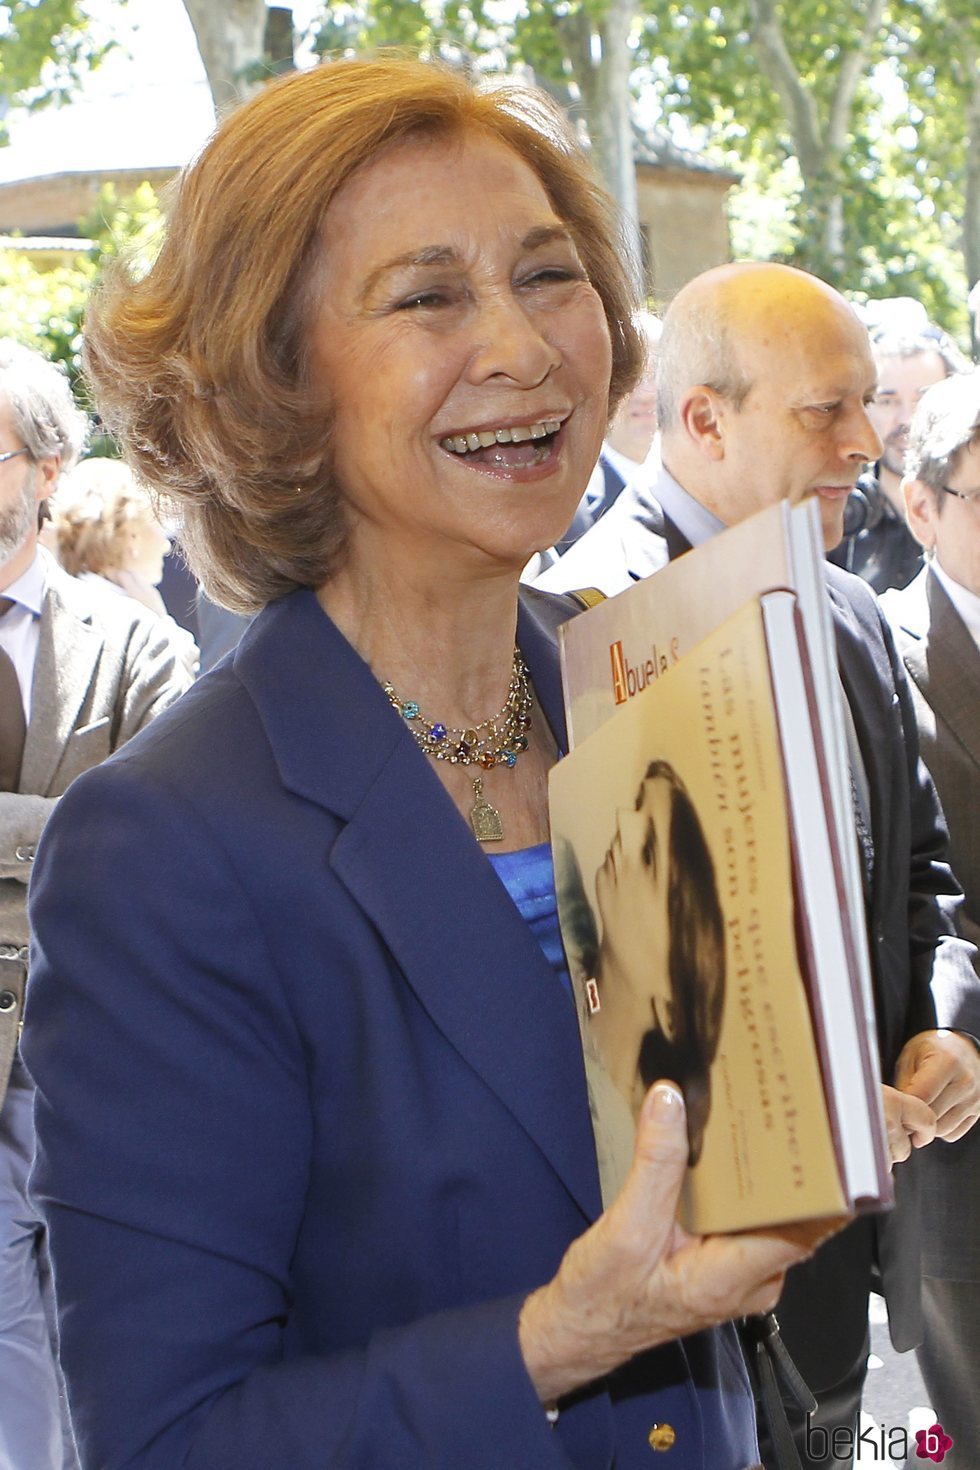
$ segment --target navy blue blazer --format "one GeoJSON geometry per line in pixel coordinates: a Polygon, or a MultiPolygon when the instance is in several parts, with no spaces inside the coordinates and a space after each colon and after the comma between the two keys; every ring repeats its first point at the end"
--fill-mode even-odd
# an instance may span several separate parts
{"type": "MultiPolygon", "coordinates": [[[[646,1470],[651,1427],[669,1422],[678,1436],[669,1461],[678,1470],[739,1470],[756,1460],[753,1406],[732,1328],[705,1333],[642,1356],[565,1407],[551,1430],[523,1367],[515,1328],[523,1296],[552,1276],[565,1250],[602,1208],[574,1008],[440,782],[369,670],[307,592],[294,593],[261,613],[236,651],[118,757],[73,785],[49,823],[36,864],[31,913],[36,944],[23,1052],[38,1085],[36,1191],[51,1231],[64,1366],[83,1465],[101,1470],[430,1470],[646,1470]]],[[[523,593],[517,634],[542,704],[560,740],[563,729],[554,626],[572,611],[564,600],[523,593]]]]}

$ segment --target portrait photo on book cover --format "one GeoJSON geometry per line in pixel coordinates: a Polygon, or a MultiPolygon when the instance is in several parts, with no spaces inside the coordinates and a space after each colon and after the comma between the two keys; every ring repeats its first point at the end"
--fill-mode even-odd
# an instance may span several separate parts
{"type": "Polygon", "coordinates": [[[554,768],[549,781],[558,910],[579,1020],[603,1199],[614,1199],[630,1167],[638,1109],[651,1082],[672,1079],[684,1093],[688,1117],[689,1166],[681,1201],[681,1222],[699,1232],[807,1218],[839,1208],[842,1194],[797,936],[791,836],[766,640],[759,605],[748,605],[582,741],[554,768]]]}
{"type": "Polygon", "coordinates": [[[596,914],[586,897],[575,850],[563,840],[557,856],[559,890],[568,913],[578,916],[575,951],[576,993],[589,1012],[590,1031],[609,1079],[636,1115],[647,1088],[656,1080],[669,1079],[682,1089],[686,1103],[690,1165],[698,1163],[711,1104],[711,1068],[718,1048],[725,997],[725,931],[714,862],[697,808],[681,776],[669,760],[650,760],[637,788],[634,806],[619,810],[604,858],[594,877],[596,914]]]}

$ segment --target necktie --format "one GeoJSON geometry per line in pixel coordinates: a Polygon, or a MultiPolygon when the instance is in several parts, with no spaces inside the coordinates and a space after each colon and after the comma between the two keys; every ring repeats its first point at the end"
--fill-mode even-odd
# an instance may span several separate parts
{"type": "MultiPolygon", "coordinates": [[[[12,661],[4,650],[0,648],[0,791],[15,791],[18,785],[26,731],[26,727],[19,683],[12,661]]],[[[0,597],[0,619],[4,616],[14,604],[9,598],[0,597]]]]}
{"type": "Polygon", "coordinates": [[[870,793],[867,775],[850,706],[845,692],[843,700],[843,706],[850,772],[850,786],[855,827],[866,893],[870,893],[874,872],[874,847],[870,814],[870,793]]]}

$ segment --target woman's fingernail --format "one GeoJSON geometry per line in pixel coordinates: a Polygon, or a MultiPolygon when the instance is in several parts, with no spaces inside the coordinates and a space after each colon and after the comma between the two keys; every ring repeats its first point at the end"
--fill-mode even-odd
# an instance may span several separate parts
{"type": "Polygon", "coordinates": [[[672,1121],[676,1116],[684,1116],[684,1102],[682,1094],[676,1087],[666,1084],[657,1084],[650,1090],[646,1102],[651,1118],[664,1122],[672,1121]]]}

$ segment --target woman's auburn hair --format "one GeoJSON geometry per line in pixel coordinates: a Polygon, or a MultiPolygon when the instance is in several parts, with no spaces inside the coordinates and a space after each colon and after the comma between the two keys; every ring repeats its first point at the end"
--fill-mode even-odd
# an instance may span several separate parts
{"type": "Polygon", "coordinates": [[[616,211],[558,107],[537,90],[507,84],[480,91],[455,69],[402,56],[384,56],[371,60],[337,61],[274,83],[228,119],[183,176],[160,253],[148,273],[136,280],[121,266],[110,272],[88,311],[84,359],[100,413],[140,478],[177,504],[182,520],[181,540],[206,591],[219,603],[246,614],[297,587],[319,587],[343,557],[346,535],[345,505],[331,475],[329,407],[310,388],[308,325],[316,310],[324,214],[340,186],[397,140],[484,132],[512,148],[538,176],[558,216],[569,228],[605,313],[612,341],[611,412],[642,371],[644,347],[633,321],[637,301],[616,211]]]}

